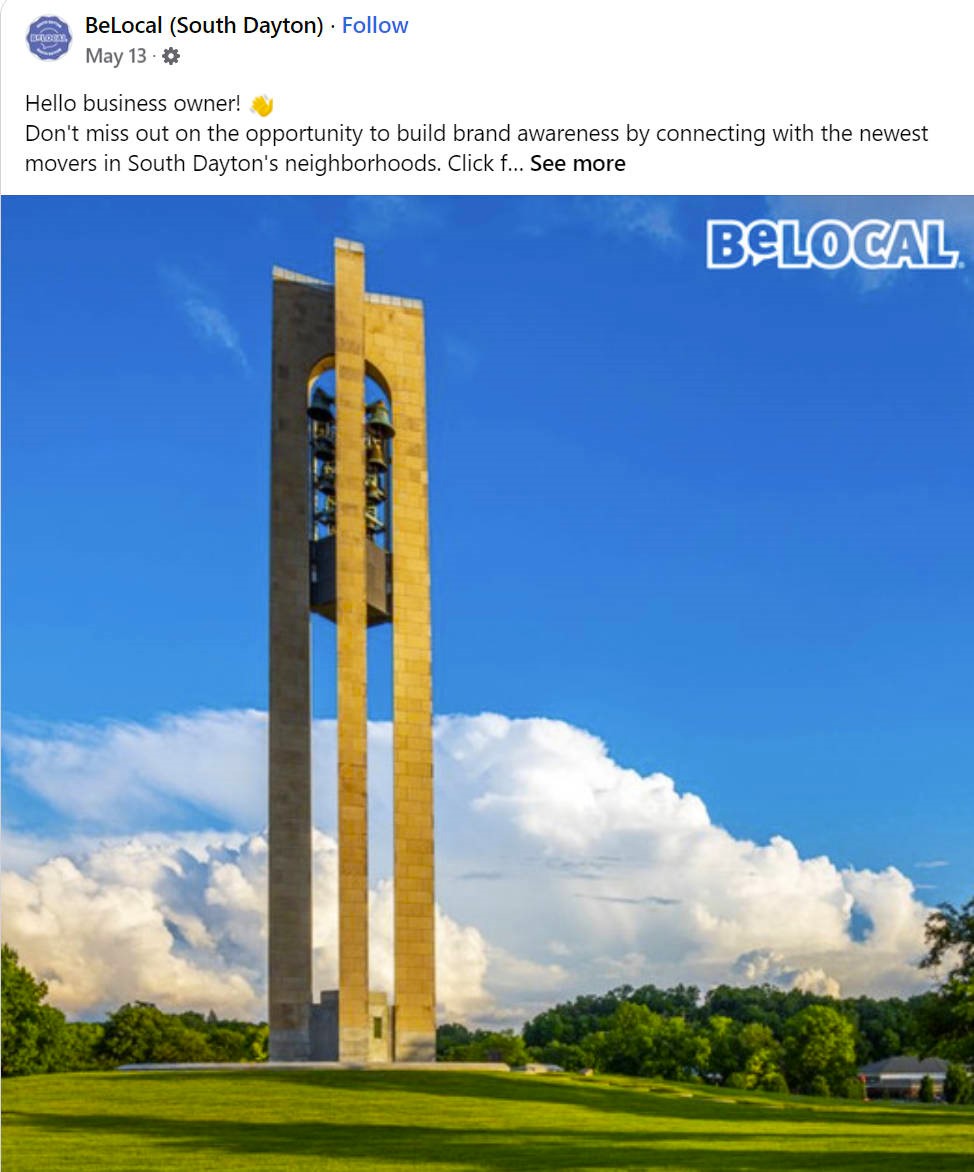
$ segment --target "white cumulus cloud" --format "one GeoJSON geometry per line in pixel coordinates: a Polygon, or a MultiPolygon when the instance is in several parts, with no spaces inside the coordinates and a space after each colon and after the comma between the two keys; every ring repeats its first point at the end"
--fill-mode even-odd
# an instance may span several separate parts
{"type": "MultiPolygon", "coordinates": [[[[440,717],[435,724],[439,997],[444,1016],[513,1024],[558,999],[619,984],[763,981],[824,992],[902,994],[927,987],[927,975],[917,970],[927,909],[900,871],[841,868],[826,856],[804,857],[783,833],[763,843],[736,836],[712,822],[703,801],[660,772],[645,777],[613,760],[598,737],[559,721],[484,715],[440,717]]],[[[4,935],[51,985],[54,1001],[72,1012],[89,1012],[137,997],[171,1006],[193,1005],[250,1015],[264,1012],[266,717],[244,710],[165,717],[155,724],[16,728],[7,736],[8,782],[46,804],[57,827],[41,838],[9,833],[4,935]]],[[[320,720],[314,727],[316,840],[316,985],[324,989],[335,984],[336,929],[334,722],[320,720]]],[[[391,988],[390,725],[370,727],[373,977],[376,987],[391,988]]]]}
{"type": "MultiPolygon", "coordinates": [[[[248,1018],[266,1016],[266,839],[261,835],[150,835],[107,841],[72,859],[62,855],[42,863],[26,875],[5,875],[3,903],[5,937],[17,948],[22,962],[49,984],[51,1002],[73,1015],[100,1014],[130,1000],[149,1000],[168,1010],[194,1008],[248,1018]]],[[[437,908],[436,939],[440,1012],[446,1017],[468,1017],[491,1007],[484,986],[489,948],[476,928],[459,925],[437,908]]],[[[337,854],[335,840],[318,832],[315,837],[315,988],[333,988],[337,980],[337,854]]],[[[371,892],[371,974],[374,987],[392,988],[392,889],[387,880],[371,892]]]]}

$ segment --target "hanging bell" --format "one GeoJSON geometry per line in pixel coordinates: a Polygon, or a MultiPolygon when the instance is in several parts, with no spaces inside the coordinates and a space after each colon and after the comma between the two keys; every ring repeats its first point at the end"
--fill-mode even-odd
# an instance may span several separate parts
{"type": "Polygon", "coordinates": [[[384,441],[378,436],[372,436],[367,438],[367,462],[370,467],[386,469],[388,466],[388,462],[386,457],[384,441]]]}
{"type": "Polygon", "coordinates": [[[316,491],[326,494],[333,495],[335,490],[335,465],[330,463],[321,464],[317,470],[314,477],[314,486],[316,491]]]}
{"type": "Polygon", "coordinates": [[[312,443],[314,454],[321,458],[330,458],[334,452],[334,426],[319,422],[315,422],[313,428],[312,443]]]}
{"type": "Polygon", "coordinates": [[[336,516],[336,507],[334,497],[329,496],[324,499],[324,509],[316,510],[314,517],[316,522],[334,528],[336,516]]]}
{"type": "Polygon", "coordinates": [[[334,422],[333,408],[334,404],[334,398],[326,393],[321,387],[316,387],[312,394],[311,400],[307,412],[308,416],[314,421],[323,423],[334,422]]]}
{"type": "Polygon", "coordinates": [[[380,477],[376,474],[370,474],[366,476],[365,485],[366,491],[369,502],[379,503],[386,499],[386,493],[381,484],[380,477]]]}
{"type": "Polygon", "coordinates": [[[384,437],[392,437],[395,433],[385,400],[379,399],[366,406],[367,423],[370,431],[384,437]]]}

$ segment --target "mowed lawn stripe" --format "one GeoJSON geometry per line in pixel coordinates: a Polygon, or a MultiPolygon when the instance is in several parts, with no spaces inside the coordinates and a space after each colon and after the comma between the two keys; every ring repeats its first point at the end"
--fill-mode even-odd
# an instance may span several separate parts
{"type": "Polygon", "coordinates": [[[853,1169],[857,1172],[971,1171],[974,1167],[974,1109],[953,1107],[845,1104],[780,1096],[729,1096],[717,1090],[623,1078],[408,1072],[257,1071],[246,1073],[108,1073],[40,1076],[3,1080],[3,1155],[5,1172],[203,1169],[322,1170],[473,1169],[645,1169],[651,1172],[766,1172],[853,1169]]]}

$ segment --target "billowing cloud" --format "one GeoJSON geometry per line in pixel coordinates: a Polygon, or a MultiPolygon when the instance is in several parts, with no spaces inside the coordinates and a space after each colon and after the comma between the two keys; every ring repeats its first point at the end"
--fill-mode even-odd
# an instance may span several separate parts
{"type": "MultiPolygon", "coordinates": [[[[927,909],[900,871],[839,868],[826,856],[805,857],[781,834],[759,844],[714,825],[703,802],[660,772],[644,776],[613,761],[599,738],[562,722],[484,714],[438,718],[436,729],[439,994],[445,1016],[513,1024],[555,1000],[616,985],[766,981],[823,992],[903,994],[927,987],[927,974],[917,971],[927,909]]],[[[263,1012],[266,717],[246,710],[167,717],[156,724],[16,729],[7,736],[8,777],[46,805],[63,832],[58,841],[11,835],[7,864],[19,870],[5,884],[5,936],[51,985],[55,1002],[75,1012],[95,1011],[135,997],[251,1015],[263,1012]],[[217,828],[190,833],[186,825],[217,828]]],[[[316,839],[316,984],[323,989],[335,983],[334,723],[322,720],[314,728],[316,839]]],[[[390,726],[370,727],[372,859],[373,982],[391,987],[390,726]]]]}
{"type": "MultiPolygon", "coordinates": [[[[5,937],[15,945],[23,962],[49,985],[51,1001],[70,1014],[97,1015],[134,999],[151,1001],[168,1010],[194,1008],[247,1018],[265,1017],[266,909],[266,840],[263,835],[151,834],[106,842],[75,858],[55,856],[24,876],[12,872],[5,876],[3,899],[5,937]]],[[[483,982],[488,968],[488,946],[475,927],[462,927],[436,909],[437,986],[442,1015],[467,1018],[491,1007],[483,982]]],[[[316,988],[333,988],[337,982],[337,850],[333,838],[317,833],[314,856],[316,903],[314,962],[316,988]]],[[[392,988],[392,889],[387,880],[370,893],[372,986],[392,988]]]]}

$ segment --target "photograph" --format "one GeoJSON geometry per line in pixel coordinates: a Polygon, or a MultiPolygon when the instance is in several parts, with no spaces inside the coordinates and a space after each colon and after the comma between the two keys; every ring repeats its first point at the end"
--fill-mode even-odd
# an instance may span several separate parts
{"type": "Polygon", "coordinates": [[[967,1157],[946,1122],[931,1164],[931,1119],[904,1128],[876,1100],[970,1101],[974,899],[971,704],[974,466],[971,398],[974,196],[32,196],[3,197],[3,1074],[64,1081],[12,1152],[11,1168],[102,1167],[188,1167],[337,1168],[811,1168],[963,1169],[967,1157]],[[277,1136],[225,1113],[210,1126],[176,1108],[196,1083],[144,1081],[182,1066],[311,1069],[290,1101],[283,1081],[217,1078],[214,1096],[265,1095],[277,1136]],[[816,1103],[831,1138],[780,1163],[767,1126],[802,1122],[816,1103]],[[739,1164],[698,1143],[694,1128],[724,1129],[735,1110],[760,1148],[739,1164]],[[78,1115],[88,1083],[122,1067],[137,1101],[78,1115]],[[345,1103],[320,1136],[313,1125],[314,1070],[331,1071],[345,1103]],[[559,1128],[584,1128],[595,1097],[611,1115],[562,1150],[559,1128]],[[387,1092],[354,1092],[357,1070],[390,1070],[387,1092]],[[652,1124],[672,1133],[651,1158],[634,1147],[652,1124]],[[438,1117],[467,1103],[476,1125],[438,1117]],[[511,1088],[508,1070],[547,1076],[511,1088]]]}

